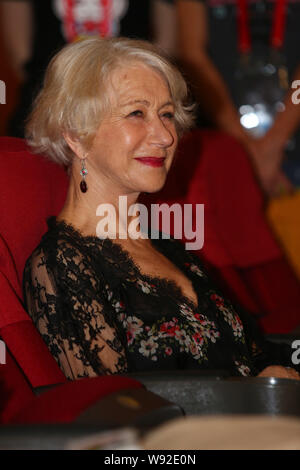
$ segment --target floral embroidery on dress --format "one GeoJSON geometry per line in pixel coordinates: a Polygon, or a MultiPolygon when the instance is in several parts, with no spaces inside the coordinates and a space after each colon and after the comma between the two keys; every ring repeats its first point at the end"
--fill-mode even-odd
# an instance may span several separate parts
{"type": "Polygon", "coordinates": [[[231,309],[225,306],[225,302],[224,299],[215,293],[214,293],[210,295],[211,300],[213,300],[220,311],[223,313],[225,321],[230,325],[233,331],[234,336],[238,339],[243,339],[243,334],[244,332],[242,323],[239,317],[234,311],[231,307],[231,309]]]}
{"type": "Polygon", "coordinates": [[[251,375],[251,371],[249,367],[248,366],[237,361],[235,361],[237,368],[242,376],[247,376],[251,375]]]}
{"type": "Polygon", "coordinates": [[[155,355],[156,351],[158,348],[158,343],[155,342],[153,337],[152,337],[145,340],[141,340],[140,345],[139,352],[143,355],[150,358],[153,361],[157,361],[157,356],[155,355]]]}
{"type": "Polygon", "coordinates": [[[116,312],[116,313],[120,313],[119,312],[124,310],[125,306],[125,304],[123,302],[116,299],[114,299],[113,300],[112,295],[110,299],[113,307],[116,312]]]}
{"type": "Polygon", "coordinates": [[[192,272],[196,274],[200,277],[205,277],[205,275],[203,271],[196,265],[192,263],[189,267],[192,272]]]}
{"type": "Polygon", "coordinates": [[[145,356],[153,361],[157,361],[157,354],[161,354],[164,356],[171,356],[178,347],[180,352],[184,352],[192,355],[195,360],[207,360],[207,349],[209,345],[209,341],[213,343],[221,336],[214,322],[210,321],[203,315],[192,312],[188,306],[182,304],[181,309],[181,314],[186,316],[185,320],[174,317],[168,321],[164,318],[155,323],[151,328],[135,317],[129,316],[126,318],[125,314],[119,315],[119,319],[127,332],[127,336],[129,351],[133,352],[137,350],[141,354],[145,356]]]}
{"type": "Polygon", "coordinates": [[[140,279],[138,279],[137,282],[137,284],[141,289],[144,293],[148,294],[152,291],[154,286],[140,279]]]}

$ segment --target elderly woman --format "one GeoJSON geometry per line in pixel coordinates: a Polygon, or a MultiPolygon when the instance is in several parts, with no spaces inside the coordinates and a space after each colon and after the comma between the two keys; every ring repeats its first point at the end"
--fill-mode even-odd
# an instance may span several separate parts
{"type": "Polygon", "coordinates": [[[65,204],[59,216],[49,220],[49,229],[27,262],[24,275],[24,294],[28,311],[58,364],[69,379],[98,375],[162,369],[225,369],[234,375],[273,375],[296,378],[297,372],[290,368],[290,351],[284,352],[264,342],[247,315],[238,314],[216,289],[204,272],[198,258],[185,250],[184,245],[173,239],[151,239],[138,227],[138,236],[132,237],[128,228],[133,216],[119,214],[119,196],[126,196],[128,207],[136,202],[141,192],[158,192],[163,186],[173,160],[179,134],[191,124],[191,109],[187,103],[187,87],[179,72],[149,44],[125,39],[89,39],[68,46],[56,55],[48,67],[43,88],[38,97],[27,125],[27,137],[34,150],[67,167],[70,178],[69,190],[65,204]],[[99,207],[114,207],[117,215],[116,237],[107,235],[99,222],[99,207]]]}

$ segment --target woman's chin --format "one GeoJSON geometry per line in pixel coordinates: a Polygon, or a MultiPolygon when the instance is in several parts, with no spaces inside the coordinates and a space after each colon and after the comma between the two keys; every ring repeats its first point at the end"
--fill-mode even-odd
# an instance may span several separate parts
{"type": "Polygon", "coordinates": [[[142,190],[141,192],[146,193],[155,193],[161,191],[165,184],[165,181],[164,181],[159,184],[156,182],[157,183],[150,185],[145,185],[142,190]]]}
{"type": "Polygon", "coordinates": [[[143,182],[146,183],[142,185],[142,189],[141,192],[150,193],[155,193],[160,191],[164,186],[166,182],[167,175],[165,174],[158,177],[157,177],[151,181],[150,180],[143,182]]]}

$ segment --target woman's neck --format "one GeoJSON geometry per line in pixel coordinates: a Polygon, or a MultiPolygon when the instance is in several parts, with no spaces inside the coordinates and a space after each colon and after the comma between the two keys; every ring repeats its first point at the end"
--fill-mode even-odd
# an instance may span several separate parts
{"type": "Polygon", "coordinates": [[[65,204],[62,210],[58,215],[57,220],[63,220],[78,230],[84,235],[89,235],[103,237],[126,239],[132,237],[131,232],[140,233],[138,214],[135,210],[131,215],[128,215],[128,209],[136,203],[139,195],[138,193],[125,195],[111,191],[109,195],[105,194],[103,190],[94,191],[92,184],[85,194],[81,192],[78,183],[71,179],[69,188],[65,204]]]}

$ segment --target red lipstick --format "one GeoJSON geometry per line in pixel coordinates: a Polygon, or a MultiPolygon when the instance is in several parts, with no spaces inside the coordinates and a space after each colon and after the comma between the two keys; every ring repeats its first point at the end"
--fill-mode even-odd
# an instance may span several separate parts
{"type": "Polygon", "coordinates": [[[156,167],[160,167],[163,166],[165,159],[165,157],[139,157],[141,158],[136,158],[134,159],[144,164],[150,166],[156,167]]]}

